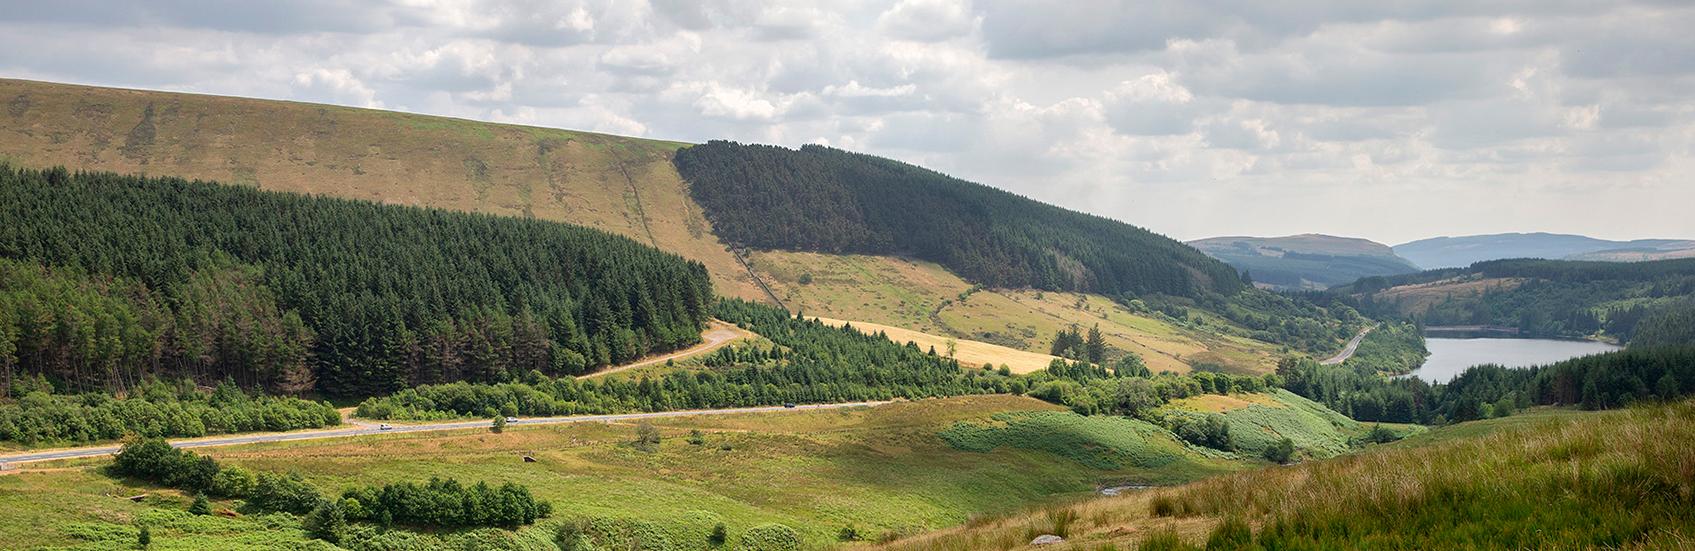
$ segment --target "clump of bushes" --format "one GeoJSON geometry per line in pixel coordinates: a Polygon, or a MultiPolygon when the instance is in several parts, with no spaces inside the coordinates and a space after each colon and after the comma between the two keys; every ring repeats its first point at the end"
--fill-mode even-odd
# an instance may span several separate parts
{"type": "Polygon", "coordinates": [[[800,548],[801,542],[799,533],[792,528],[782,524],[771,523],[752,527],[742,534],[735,548],[736,551],[796,551],[800,548]]]}
{"type": "Polygon", "coordinates": [[[19,379],[7,392],[18,399],[14,402],[0,405],[0,440],[27,444],[58,443],[78,443],[119,439],[128,433],[146,438],[195,437],[213,434],[260,431],[282,431],[340,425],[340,414],[330,405],[291,397],[249,396],[228,380],[211,393],[198,390],[188,380],[171,383],[153,381],[133,390],[129,397],[120,399],[106,393],[96,392],[73,395],[50,394],[52,386],[38,375],[19,379]]]}
{"type": "MultiPolygon", "coordinates": [[[[139,478],[182,489],[244,499],[256,509],[306,515],[305,529],[315,537],[336,543],[349,522],[372,521],[386,526],[393,524],[442,528],[515,527],[532,523],[551,514],[552,504],[535,498],[527,488],[510,482],[496,487],[480,482],[467,487],[452,479],[432,479],[425,485],[404,482],[349,489],[338,499],[325,498],[298,476],[263,472],[256,476],[238,467],[223,469],[211,458],[174,448],[160,438],[128,442],[120,451],[112,467],[113,473],[139,478]]],[[[195,507],[201,507],[204,496],[196,497],[195,507]]]]}

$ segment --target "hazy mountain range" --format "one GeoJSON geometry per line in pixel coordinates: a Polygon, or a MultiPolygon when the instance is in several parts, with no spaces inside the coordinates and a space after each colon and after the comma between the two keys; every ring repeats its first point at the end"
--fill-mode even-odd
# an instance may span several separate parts
{"type": "Polygon", "coordinates": [[[1528,258],[1615,261],[1640,261],[1695,257],[1695,240],[1661,239],[1643,239],[1627,241],[1604,240],[1580,235],[1541,233],[1506,233],[1502,234],[1430,238],[1393,246],[1393,252],[1424,269],[1463,267],[1481,261],[1510,258],[1528,258]]]}
{"type": "Polygon", "coordinates": [[[1251,275],[1258,286],[1279,289],[1322,289],[1355,281],[1361,277],[1394,275],[1436,269],[1465,267],[1477,262],[1514,258],[1529,258],[1629,262],[1695,257],[1695,240],[1647,239],[1624,241],[1607,240],[1578,235],[1542,233],[1510,233],[1504,234],[1428,238],[1390,247],[1367,239],[1308,234],[1277,237],[1228,236],[1194,240],[1186,243],[1251,275]]]}

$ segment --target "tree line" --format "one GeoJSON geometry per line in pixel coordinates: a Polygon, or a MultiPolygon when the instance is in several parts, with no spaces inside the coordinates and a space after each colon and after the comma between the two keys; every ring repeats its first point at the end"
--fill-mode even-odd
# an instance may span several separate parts
{"type": "Polygon", "coordinates": [[[892,160],[813,145],[795,149],[714,141],[679,150],[674,162],[721,237],[730,242],[757,248],[910,256],[936,262],[968,280],[988,286],[1093,292],[1108,295],[1158,293],[1188,297],[1211,293],[1231,295],[1247,287],[1234,269],[1178,241],[1108,218],[1079,213],[892,160]]]}
{"type": "Polygon", "coordinates": [[[1412,377],[1386,378],[1367,365],[1325,366],[1309,360],[1289,358],[1280,364],[1277,373],[1280,386],[1361,421],[1376,421],[1439,424],[1502,416],[1533,405],[1564,405],[1595,409],[1616,408],[1641,400],[1674,399],[1695,393],[1695,347],[1687,343],[1679,346],[1641,347],[1575,358],[1543,366],[1527,368],[1508,368],[1496,365],[1473,366],[1448,383],[1431,384],[1412,377]]]}
{"type": "Polygon", "coordinates": [[[1397,276],[1365,278],[1350,285],[1331,290],[1341,299],[1353,303],[1361,311],[1378,318],[1409,318],[1425,325],[1491,325],[1512,327],[1529,336],[1580,337],[1600,334],[1630,343],[1643,328],[1643,322],[1662,317],[1665,310],[1687,310],[1695,299],[1695,259],[1678,259],[1631,263],[1526,259],[1511,259],[1475,263],[1469,268],[1436,270],[1397,276]],[[1392,287],[1438,281],[1455,278],[1515,278],[1522,282],[1476,295],[1455,295],[1415,311],[1389,298],[1378,299],[1375,293],[1392,287]]]}
{"type": "Polygon", "coordinates": [[[62,390],[125,389],[147,378],[190,377],[204,382],[232,378],[242,384],[286,393],[312,389],[339,396],[375,396],[419,383],[510,380],[532,371],[564,376],[695,343],[713,301],[704,266],[609,233],[565,224],[268,192],[181,179],[0,167],[0,260],[0,330],[0,377],[41,373],[62,390]]]}
{"type": "Polygon", "coordinates": [[[242,499],[262,510],[306,515],[303,524],[309,535],[335,543],[350,522],[373,522],[384,526],[397,525],[435,529],[490,527],[516,528],[551,515],[551,503],[534,498],[527,488],[510,482],[497,487],[481,482],[468,486],[451,479],[432,478],[426,485],[404,482],[349,488],[339,497],[324,497],[298,477],[264,473],[256,476],[238,467],[222,467],[215,459],[171,446],[162,439],[139,439],[123,445],[110,468],[114,474],[137,478],[195,493],[242,499]]]}
{"type": "Polygon", "coordinates": [[[259,431],[282,431],[340,425],[340,415],[331,404],[294,398],[248,394],[227,381],[209,392],[198,389],[186,379],[172,384],[153,380],[133,389],[127,397],[118,398],[102,391],[75,395],[49,394],[50,386],[40,375],[16,380],[10,389],[11,400],[0,404],[0,440],[28,445],[51,443],[69,444],[113,440],[129,435],[145,437],[194,437],[217,434],[259,431]]]}
{"type": "Polygon", "coordinates": [[[865,334],[851,326],[835,327],[770,306],[733,299],[720,301],[714,309],[716,317],[758,334],[782,348],[717,351],[705,360],[719,369],[675,372],[654,377],[587,380],[548,377],[538,372],[520,382],[497,384],[454,383],[422,386],[363,401],[357,409],[360,417],[380,419],[424,419],[469,416],[583,414],[737,407],[797,403],[820,403],[931,397],[1022,391],[1020,380],[992,370],[964,369],[955,360],[913,344],[896,344],[881,333],[865,334]]]}

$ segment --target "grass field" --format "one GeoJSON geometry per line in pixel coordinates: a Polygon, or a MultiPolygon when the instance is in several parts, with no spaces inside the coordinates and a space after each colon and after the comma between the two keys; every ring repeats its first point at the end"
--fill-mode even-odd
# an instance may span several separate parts
{"type": "Polygon", "coordinates": [[[929,334],[887,325],[857,321],[853,322],[828,318],[817,318],[823,323],[838,326],[851,323],[858,330],[868,333],[883,332],[892,340],[898,343],[912,342],[924,349],[935,348],[939,354],[947,355],[950,341],[953,345],[956,359],[964,366],[975,367],[988,363],[998,366],[1005,365],[1014,373],[1028,373],[1046,368],[1057,357],[1047,354],[1025,351],[994,344],[929,334]]]}
{"type": "Polygon", "coordinates": [[[27,167],[63,167],[204,179],[268,189],[569,222],[621,234],[706,264],[718,293],[752,299],[762,296],[750,278],[715,235],[669,160],[681,143],[383,111],[267,100],[130,90],[0,79],[0,97],[10,108],[0,119],[0,158],[27,167]]]}
{"type": "MultiPolygon", "coordinates": [[[[932,263],[891,257],[763,251],[750,254],[751,265],[791,309],[803,311],[806,315],[899,327],[931,335],[931,341],[976,341],[1045,355],[1056,333],[1075,324],[1085,328],[1099,324],[1109,347],[1139,353],[1154,371],[1188,372],[1195,363],[1211,363],[1244,373],[1264,373],[1275,369],[1278,347],[1249,339],[1226,335],[1213,329],[1229,323],[1192,309],[1199,323],[1183,324],[1155,313],[1136,313],[1100,295],[1022,290],[979,289],[932,263]]],[[[1013,365],[1020,358],[1010,357],[992,362],[1013,365]]]]}
{"type": "MultiPolygon", "coordinates": [[[[913,533],[960,524],[979,515],[1015,512],[1026,507],[1089,495],[1100,484],[1127,480],[1177,482],[1241,467],[1167,445],[1162,447],[1182,461],[1125,464],[1101,469],[1067,459],[1063,449],[1009,445],[983,451],[956,450],[940,434],[959,423],[993,424],[997,415],[1073,415],[1032,399],[1002,395],[897,403],[869,409],[667,419],[656,423],[665,437],[658,453],[643,453],[629,445],[635,427],[621,424],[513,427],[503,434],[475,431],[252,445],[203,450],[225,463],[262,471],[298,472],[325,493],[353,485],[454,476],[461,481],[520,482],[555,504],[556,517],[517,532],[520,540],[546,543],[555,524],[576,516],[633,518],[675,527],[707,514],[723,520],[732,535],[760,523],[779,522],[799,529],[811,549],[833,544],[841,527],[851,525],[866,535],[913,533]],[[703,430],[706,444],[698,447],[685,441],[690,430],[703,430]],[[523,463],[523,454],[539,458],[539,463],[523,463]]],[[[301,542],[297,520],[270,515],[215,519],[179,515],[189,498],[180,492],[109,478],[99,468],[110,461],[89,459],[44,464],[0,477],[0,538],[10,548],[63,547],[112,550],[134,543],[136,522],[150,525],[156,549],[257,549],[301,542]],[[117,497],[151,494],[139,504],[117,497]]],[[[1086,430],[1072,434],[1077,447],[1124,446],[1115,430],[1086,430]]],[[[234,503],[216,502],[216,509],[229,509],[234,503]]]]}
{"type": "Polygon", "coordinates": [[[1443,427],[1355,455],[1289,467],[1236,473],[1176,487],[1142,491],[1012,515],[890,543],[886,549],[1023,549],[1036,534],[1063,533],[1067,542],[1052,549],[1134,549],[1147,544],[1162,549],[1198,549],[1228,521],[1236,528],[1237,544],[1208,547],[1223,549],[1442,549],[1465,548],[1584,549],[1688,549],[1695,541],[1695,518],[1689,515],[1695,497],[1695,401],[1604,412],[1541,409],[1522,416],[1443,427]]]}

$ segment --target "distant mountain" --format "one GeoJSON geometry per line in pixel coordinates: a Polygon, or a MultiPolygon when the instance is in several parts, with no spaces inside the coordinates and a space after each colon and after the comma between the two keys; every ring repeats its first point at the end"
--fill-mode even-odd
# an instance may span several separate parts
{"type": "Polygon", "coordinates": [[[1389,246],[1368,240],[1315,234],[1303,234],[1283,237],[1217,237],[1192,241],[1188,244],[1240,270],[1250,272],[1255,282],[1265,286],[1283,289],[1323,289],[1334,285],[1350,283],[1362,277],[1394,275],[1416,272],[1418,268],[1407,260],[1398,256],[1389,246]]]}
{"type": "Polygon", "coordinates": [[[1578,235],[1542,233],[1508,233],[1504,234],[1430,238],[1393,246],[1395,253],[1426,269],[1466,267],[1476,262],[1513,258],[1530,258],[1609,261],[1643,261],[1695,257],[1695,240],[1649,239],[1626,241],[1605,240],[1578,235]]]}

